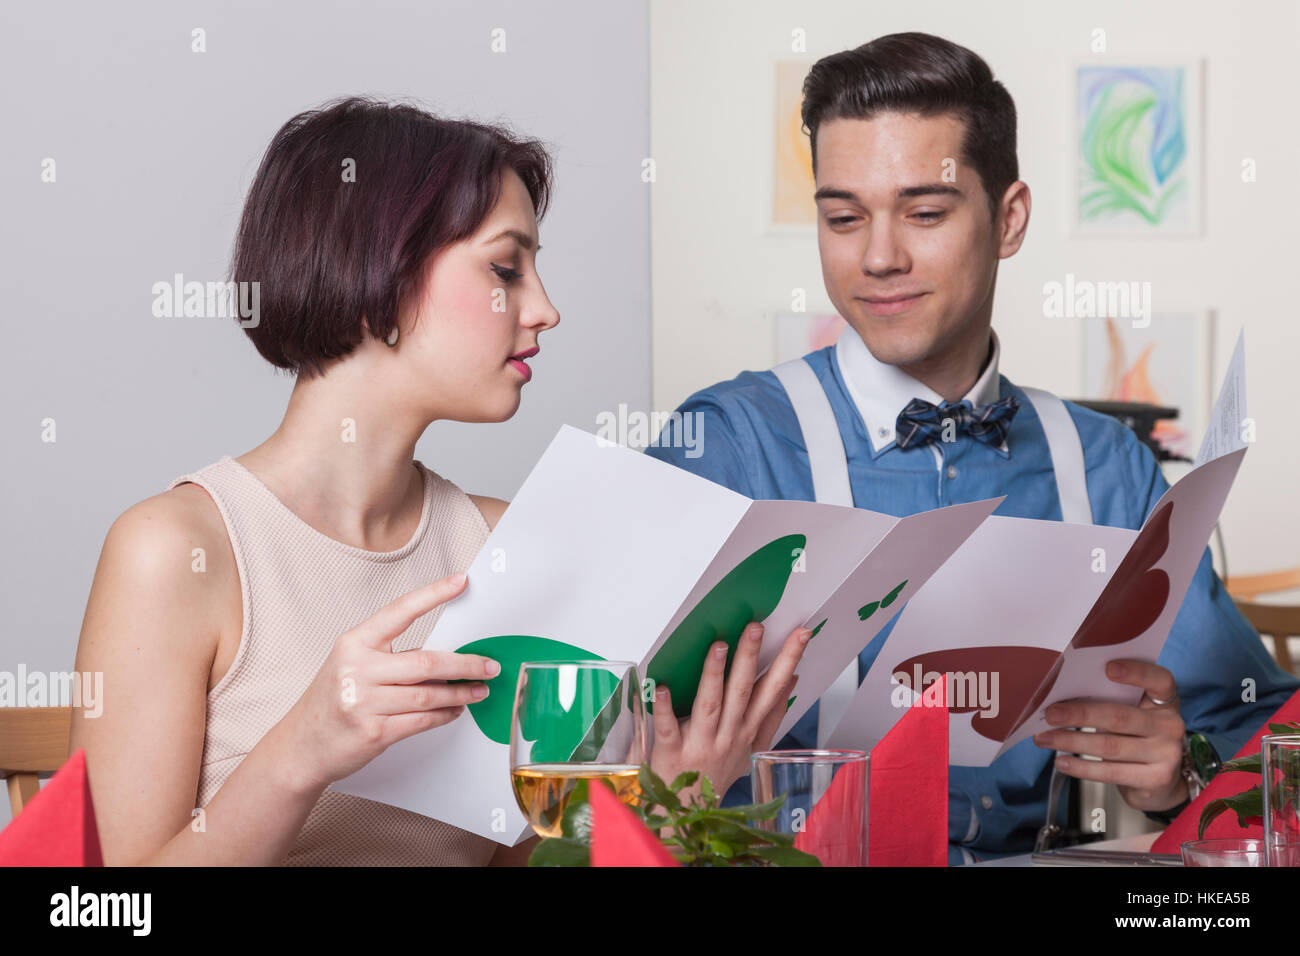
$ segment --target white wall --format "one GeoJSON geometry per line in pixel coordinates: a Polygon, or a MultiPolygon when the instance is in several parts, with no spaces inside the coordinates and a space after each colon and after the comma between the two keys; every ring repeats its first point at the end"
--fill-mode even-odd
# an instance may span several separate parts
{"type": "MultiPolygon", "coordinates": [[[[473,0],[389,0],[385,2],[83,3],[4,5],[0,13],[0,294],[5,320],[0,423],[0,671],[70,671],[98,554],[111,521],[134,502],[161,492],[172,478],[259,444],[280,422],[293,380],[273,372],[232,320],[153,318],[151,285],[176,273],[203,280],[222,278],[247,186],[272,135],[292,114],[354,92],[415,99],[440,112],[499,121],[551,143],[558,170],[553,208],[541,225],[540,273],[563,321],[547,334],[519,413],[507,424],[435,423],[417,447],[422,462],[470,491],[510,498],[563,422],[594,430],[597,414],[623,402],[644,409],[650,400],[648,196],[638,173],[648,149],[647,3],[568,0],[541,5],[473,0]],[[207,53],[189,50],[193,27],[207,30],[207,53]],[[490,52],[491,29],[506,29],[506,53],[490,52]],[[56,158],[57,182],[40,182],[43,158],[56,158]],[[57,442],[41,442],[41,420],[55,418],[57,442]]],[[[9,819],[8,800],[0,800],[0,826],[9,819]]]]}
{"type": "Polygon", "coordinates": [[[934,33],[969,47],[986,60],[1017,102],[1021,176],[1032,187],[1033,207],[1028,237],[1019,254],[1001,264],[993,318],[1003,347],[1002,369],[1011,380],[1071,395],[1081,394],[1081,338],[1077,320],[1043,318],[1042,284],[1065,277],[1150,281],[1156,307],[1212,307],[1217,313],[1215,388],[1240,328],[1246,327],[1250,409],[1259,429],[1221,520],[1234,575],[1300,565],[1300,514],[1293,487],[1300,474],[1300,448],[1292,413],[1300,354],[1300,317],[1295,302],[1300,140],[1295,103],[1300,99],[1300,6],[1293,0],[1267,0],[1234,6],[1197,0],[1069,3],[915,0],[909,3],[656,0],[651,7],[651,149],[659,170],[652,201],[654,403],[670,410],[694,390],[774,362],[770,313],[788,309],[792,287],[808,289],[810,311],[833,311],[822,282],[815,237],[764,235],[771,150],[772,60],[789,59],[791,30],[806,30],[809,62],[884,34],[912,30],[934,33]],[[1201,238],[1152,241],[1072,240],[1068,236],[1071,95],[1068,61],[1088,55],[1091,30],[1104,28],[1111,58],[1148,55],[1199,56],[1205,59],[1204,141],[1205,228],[1201,238]],[[1240,182],[1242,157],[1258,161],[1258,182],[1240,182]]]}

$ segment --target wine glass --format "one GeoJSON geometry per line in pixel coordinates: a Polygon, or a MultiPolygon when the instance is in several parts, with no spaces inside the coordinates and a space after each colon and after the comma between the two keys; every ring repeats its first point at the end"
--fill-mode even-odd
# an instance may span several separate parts
{"type": "Polygon", "coordinates": [[[634,805],[639,797],[638,770],[649,758],[648,726],[637,665],[626,661],[583,660],[526,662],[521,665],[512,714],[510,751],[512,784],[517,803],[535,832],[542,837],[561,837],[564,809],[575,796],[585,797],[593,781],[604,781],[623,802],[634,805]]]}

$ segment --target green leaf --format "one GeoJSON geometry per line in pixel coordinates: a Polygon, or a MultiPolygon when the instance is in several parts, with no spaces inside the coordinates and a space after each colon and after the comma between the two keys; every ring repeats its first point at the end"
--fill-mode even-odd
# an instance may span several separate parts
{"type": "Polygon", "coordinates": [[[719,836],[715,835],[709,841],[709,848],[716,854],[726,859],[733,859],[736,855],[736,848],[719,836]]]}
{"type": "Polygon", "coordinates": [[[649,764],[642,764],[639,769],[638,776],[638,782],[641,790],[649,799],[652,805],[660,806],[671,812],[681,812],[682,806],[676,795],[650,767],[649,764]]]}
{"type": "Polygon", "coordinates": [[[686,771],[679,774],[673,781],[670,786],[671,791],[677,792],[686,787],[690,787],[695,783],[699,776],[699,771],[686,771]]]}
{"type": "Polygon", "coordinates": [[[1293,734],[1300,733],[1300,722],[1291,722],[1287,723],[1273,723],[1269,724],[1269,730],[1271,734],[1293,734]]]}
{"type": "Polygon", "coordinates": [[[816,857],[790,847],[783,846],[757,847],[752,853],[761,859],[778,866],[785,867],[801,866],[806,867],[817,867],[821,866],[820,860],[816,857]]]}
{"type": "Polygon", "coordinates": [[[1262,754],[1257,753],[1240,758],[1235,758],[1224,763],[1220,769],[1220,773],[1239,772],[1251,772],[1257,774],[1262,774],[1262,754]]]}
{"type": "Polygon", "coordinates": [[[744,807],[734,808],[743,811],[745,818],[749,820],[764,820],[774,818],[785,802],[785,795],[783,794],[766,803],[742,806],[744,807]]]}
{"type": "Polygon", "coordinates": [[[1247,828],[1247,821],[1253,817],[1261,817],[1263,813],[1263,793],[1261,784],[1234,796],[1211,801],[1203,810],[1198,826],[1198,839],[1202,839],[1210,823],[1223,812],[1230,809],[1236,813],[1239,825],[1243,828],[1247,828]]]}
{"type": "Polygon", "coordinates": [[[528,866],[552,866],[583,867],[590,866],[590,851],[588,846],[576,840],[557,838],[540,840],[528,859],[528,866]]]}
{"type": "Polygon", "coordinates": [[[701,786],[701,795],[706,802],[710,804],[716,799],[714,788],[712,783],[707,775],[702,777],[701,786]]]}
{"type": "Polygon", "coordinates": [[[574,787],[561,819],[561,830],[564,837],[590,845],[591,813],[588,788],[590,781],[586,779],[580,779],[574,787]]]}

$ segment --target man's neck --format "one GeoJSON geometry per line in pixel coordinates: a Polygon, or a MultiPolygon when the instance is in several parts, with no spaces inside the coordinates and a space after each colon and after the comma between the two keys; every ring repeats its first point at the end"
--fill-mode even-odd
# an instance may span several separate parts
{"type": "Polygon", "coordinates": [[[985,328],[983,335],[984,348],[959,348],[937,357],[933,361],[913,366],[898,366],[901,370],[937,393],[946,401],[955,403],[961,401],[976,384],[992,356],[993,346],[991,332],[985,328]]]}

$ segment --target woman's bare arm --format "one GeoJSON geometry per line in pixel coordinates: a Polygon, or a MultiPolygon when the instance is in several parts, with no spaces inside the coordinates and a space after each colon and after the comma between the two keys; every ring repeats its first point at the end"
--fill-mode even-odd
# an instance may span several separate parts
{"type": "Polygon", "coordinates": [[[84,748],[106,865],[141,864],[253,865],[282,862],[323,787],[304,786],[281,748],[281,735],[272,731],[249,753],[198,818],[194,816],[206,721],[207,688],[222,618],[223,576],[236,573],[228,539],[210,502],[216,526],[188,485],[130,507],[111,527],[100,555],[80,637],[75,668],[103,674],[103,713],[94,719],[73,713],[71,749],[84,748]],[[206,570],[194,570],[194,548],[203,548],[206,570]]]}

